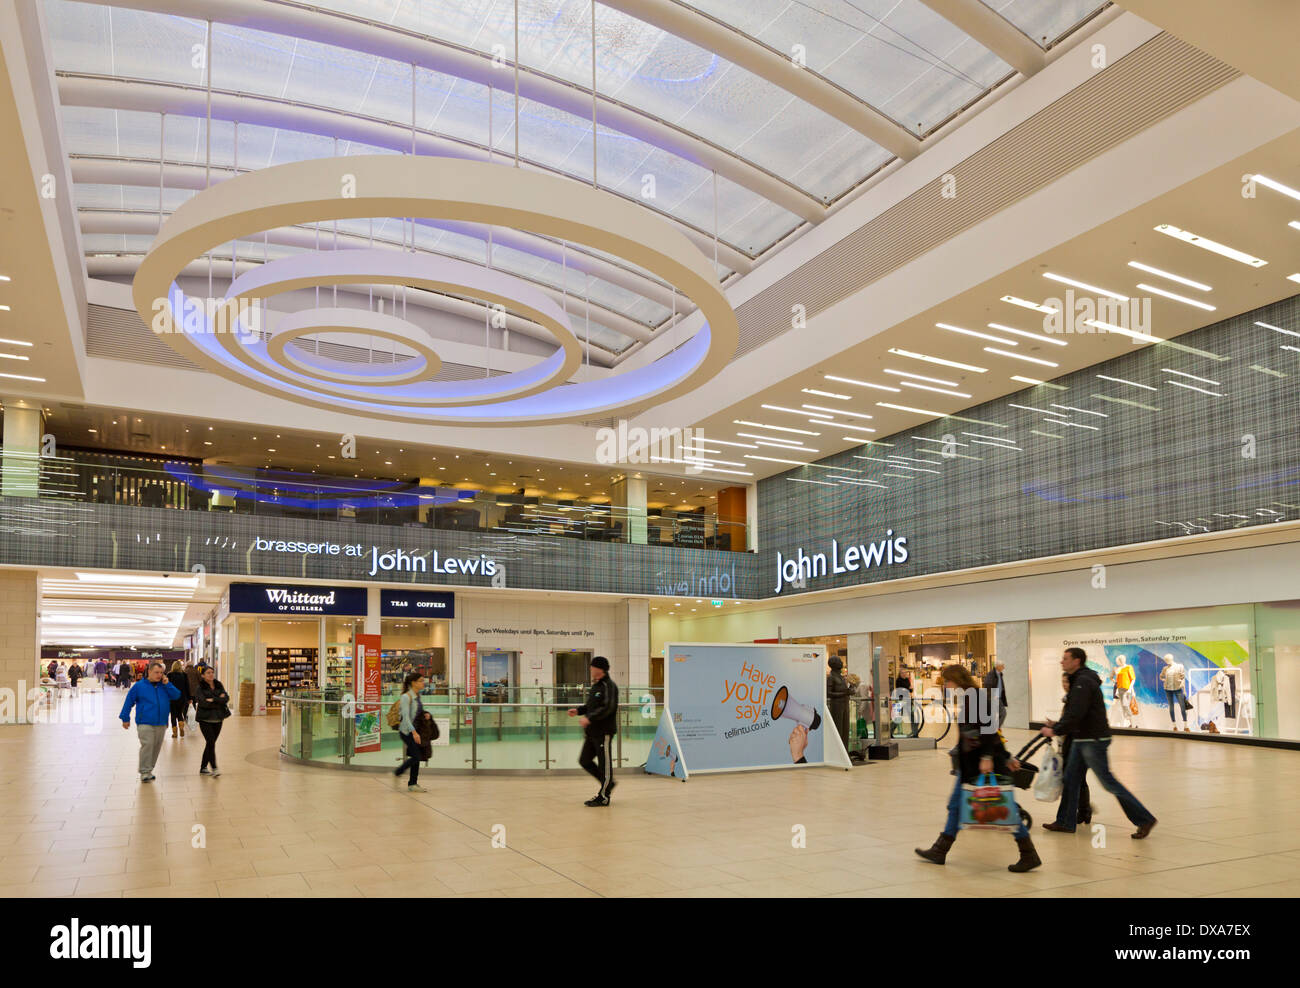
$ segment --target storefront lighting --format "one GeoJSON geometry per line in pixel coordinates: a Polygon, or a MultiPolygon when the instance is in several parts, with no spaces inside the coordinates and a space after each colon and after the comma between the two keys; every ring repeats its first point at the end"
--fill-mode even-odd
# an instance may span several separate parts
{"type": "Polygon", "coordinates": [[[1159,224],[1154,229],[1158,232],[1222,256],[1256,268],[1265,266],[1268,262],[1247,253],[1218,242],[1168,224],[1159,224]]]}

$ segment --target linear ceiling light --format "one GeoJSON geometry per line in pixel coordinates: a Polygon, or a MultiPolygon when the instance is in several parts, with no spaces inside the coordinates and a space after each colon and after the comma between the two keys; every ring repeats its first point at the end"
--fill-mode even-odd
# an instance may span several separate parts
{"type": "Polygon", "coordinates": [[[911,372],[894,370],[886,368],[883,372],[895,375],[918,379],[942,386],[954,387],[958,386],[958,382],[953,382],[943,379],[939,379],[911,372]]]}
{"type": "Polygon", "coordinates": [[[987,373],[987,368],[961,363],[897,348],[890,348],[888,352],[896,355],[944,366],[980,373],[987,373]]]}
{"type": "Polygon", "coordinates": [[[21,361],[27,361],[31,358],[27,357],[29,356],[4,353],[0,353],[0,359],[9,359],[21,361]]]}
{"type": "Polygon", "coordinates": [[[1050,272],[1044,272],[1042,277],[1089,292],[1107,296],[1122,301],[1129,301],[1131,297],[1067,277],[1050,272]]]}
{"type": "Polygon", "coordinates": [[[1196,387],[1192,385],[1177,381],[1168,381],[1167,383],[1204,394],[1219,397],[1224,397],[1224,394],[1196,387]]]}
{"type": "Polygon", "coordinates": [[[939,417],[944,417],[946,413],[895,404],[881,402],[877,402],[878,406],[925,415],[939,417]]]}
{"type": "Polygon", "coordinates": [[[1178,376],[1184,377],[1204,383],[1216,386],[1222,386],[1220,382],[1184,372],[1182,372],[1167,368],[1161,368],[1161,372],[1174,374],[1178,376]]]}
{"type": "Polygon", "coordinates": [[[1009,379],[1022,383],[1040,386],[1044,386],[1058,390],[1067,390],[1066,386],[1061,385],[1039,379],[1018,375],[1014,375],[1009,379]]]}
{"type": "Polygon", "coordinates": [[[6,373],[0,373],[0,377],[11,379],[29,381],[40,383],[45,383],[46,379],[42,377],[38,377],[6,373]]]}
{"type": "Polygon", "coordinates": [[[904,386],[916,388],[948,395],[963,398],[972,398],[971,394],[912,381],[901,382],[904,386]]]}
{"type": "Polygon", "coordinates": [[[874,417],[869,414],[849,411],[844,409],[832,409],[821,406],[817,406],[804,403],[803,408],[813,410],[817,412],[825,412],[835,415],[864,418],[869,419],[874,417]]]}
{"type": "Polygon", "coordinates": [[[831,398],[841,400],[850,400],[850,396],[811,388],[803,388],[800,390],[804,393],[816,395],[822,397],[831,398]]]}
{"type": "Polygon", "coordinates": [[[805,461],[794,461],[783,459],[764,456],[756,454],[745,454],[745,458],[760,461],[780,463],[803,466],[810,465],[805,461]]]}
{"type": "Polygon", "coordinates": [[[1199,290],[1208,292],[1212,290],[1211,286],[1163,270],[1137,261],[1129,261],[1128,266],[1199,290]]]}
{"type": "Polygon", "coordinates": [[[1287,279],[1295,282],[1300,283],[1300,271],[1287,276],[1287,279]]]}
{"type": "Polygon", "coordinates": [[[1011,295],[1005,295],[1000,298],[1005,302],[1045,314],[1057,314],[1059,310],[1052,307],[1036,303],[1011,295]]]}
{"type": "Polygon", "coordinates": [[[1264,266],[1269,262],[1231,247],[1168,224],[1161,224],[1153,228],[1158,232],[1225,257],[1256,268],[1264,266]]]}
{"type": "Polygon", "coordinates": [[[966,444],[953,440],[950,444],[946,440],[920,436],[913,436],[912,438],[921,441],[939,443],[945,445],[965,446],[966,444]]]}
{"type": "Polygon", "coordinates": [[[1285,185],[1270,178],[1259,174],[1251,176],[1252,180],[1273,190],[1297,200],[1300,200],[1300,191],[1285,185]]]}
{"type": "Polygon", "coordinates": [[[1124,379],[1099,374],[1095,375],[1100,379],[1118,383],[1122,383],[1150,391],[1158,391],[1158,388],[1124,379]]]}
{"type": "Polygon", "coordinates": [[[791,438],[784,438],[775,436],[771,436],[738,432],[737,435],[746,438],[754,439],[759,444],[766,442],[780,443],[784,445],[798,446],[802,446],[802,441],[791,438]]]}
{"type": "Polygon", "coordinates": [[[935,324],[938,328],[957,333],[1006,345],[1019,345],[1013,340],[1009,340],[1004,338],[967,329],[950,324],[940,322],[935,324]]]}
{"type": "Polygon", "coordinates": [[[848,423],[828,423],[838,426],[839,428],[853,430],[876,433],[878,430],[874,428],[848,423]]]}
{"type": "MultiPolygon", "coordinates": [[[[1068,406],[1056,403],[1052,403],[1052,407],[1101,417],[1109,417],[1107,414],[1091,410],[1084,409],[1073,406],[1068,406]]],[[[1055,415],[1060,413],[1051,413],[1055,415]]]]}
{"type": "Polygon", "coordinates": [[[766,410],[772,410],[794,414],[806,417],[808,416],[808,411],[801,409],[797,409],[784,406],[766,404],[762,404],[761,407],[766,410]]]}
{"type": "Polygon", "coordinates": [[[819,436],[820,432],[805,430],[794,428],[771,425],[764,423],[747,420],[733,420],[733,424],[770,429],[779,432],[788,432],[800,435],[819,436]]]}
{"type": "Polygon", "coordinates": [[[841,383],[851,384],[857,386],[871,388],[893,392],[898,392],[900,389],[891,386],[881,385],[849,378],[831,375],[824,375],[825,379],[841,383]]]}
{"type": "Polygon", "coordinates": [[[1199,308],[1206,311],[1215,311],[1216,307],[1212,305],[1196,300],[1144,283],[1139,283],[1138,288],[1148,291],[1181,303],[1199,308]]]}
{"type": "Polygon", "coordinates": [[[1018,329],[1001,324],[991,322],[987,324],[989,327],[1037,341],[1059,346],[1067,346],[1067,341],[1018,329]]]}
{"type": "Polygon", "coordinates": [[[1001,350],[994,347],[984,347],[983,349],[988,352],[1045,366],[1054,367],[1059,367],[1057,363],[1043,359],[1001,350]]]}
{"type": "Polygon", "coordinates": [[[1300,332],[1281,328],[1261,321],[1256,321],[1255,325],[1287,335],[1300,337],[1300,332]]]}
{"type": "Polygon", "coordinates": [[[1093,319],[1086,319],[1084,324],[1113,333],[1126,336],[1138,341],[1150,343],[1163,342],[1162,338],[1156,337],[1123,327],[1093,319]]]}
{"type": "Polygon", "coordinates": [[[14,339],[0,338],[0,344],[28,347],[32,347],[35,345],[30,342],[15,340],[14,339]]]}

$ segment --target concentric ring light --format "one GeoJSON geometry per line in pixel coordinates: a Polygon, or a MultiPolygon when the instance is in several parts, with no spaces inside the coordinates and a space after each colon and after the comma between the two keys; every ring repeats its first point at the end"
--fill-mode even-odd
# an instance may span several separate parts
{"type": "MultiPolygon", "coordinates": [[[[571,350],[561,348],[497,394],[505,376],[477,381],[332,386],[300,371],[276,364],[256,341],[250,347],[203,316],[201,331],[159,333],[171,347],[196,363],[238,383],[310,406],[398,421],[474,425],[578,421],[615,410],[633,411],[692,390],[717,375],[734,352],[738,336],[737,318],[719,286],[712,263],[689,240],[656,214],[634,203],[566,178],[487,162],[408,155],[371,155],[307,160],[249,172],[199,192],[172,213],[136,274],[132,293],[139,315],[149,325],[164,311],[180,327],[199,302],[186,299],[174,279],[195,258],[226,242],[252,238],[265,229],[341,220],[389,216],[488,224],[528,231],[613,254],[672,285],[700,309],[704,324],[689,341],[654,362],[594,380],[552,388],[543,381],[567,380],[578,365],[571,350]]],[[[345,283],[356,274],[322,274],[331,253],[294,256],[304,266],[302,286],[345,283]]],[[[389,267],[428,262],[416,255],[385,251],[389,267]]],[[[244,297],[232,291],[231,304],[244,297]]]]}

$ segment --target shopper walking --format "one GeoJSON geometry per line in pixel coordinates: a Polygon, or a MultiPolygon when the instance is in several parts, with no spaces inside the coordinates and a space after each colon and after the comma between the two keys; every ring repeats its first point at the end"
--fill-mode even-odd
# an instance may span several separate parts
{"type": "Polygon", "coordinates": [[[1177,730],[1177,719],[1176,714],[1182,718],[1184,732],[1190,732],[1183,700],[1186,671],[1183,665],[1175,661],[1172,654],[1166,654],[1163,658],[1165,664],[1160,673],[1161,682],[1166,695],[1171,723],[1171,729],[1177,730]]]}
{"type": "MultiPolygon", "coordinates": [[[[955,663],[944,667],[940,674],[941,685],[953,690],[959,731],[956,752],[956,780],[947,806],[948,816],[942,832],[929,849],[915,849],[915,853],[929,861],[942,865],[958,834],[963,785],[976,782],[984,774],[1006,775],[1019,769],[1020,763],[1009,755],[998,729],[998,713],[990,691],[980,688],[965,665],[955,663]]],[[[1020,853],[1019,860],[1007,867],[1010,872],[1027,872],[1042,864],[1022,817],[1014,837],[1020,853]]]]}
{"type": "Polygon", "coordinates": [[[101,689],[103,688],[108,670],[108,664],[102,657],[97,659],[94,665],[94,675],[98,682],[101,689]]]}
{"type": "Polygon", "coordinates": [[[174,739],[178,737],[178,727],[180,738],[184,738],[186,731],[186,719],[191,697],[189,682],[182,663],[179,659],[174,661],[170,670],[167,675],[168,680],[180,695],[179,699],[173,700],[170,707],[171,735],[174,739]]]}
{"type": "Polygon", "coordinates": [[[424,678],[417,672],[410,672],[404,677],[403,690],[399,700],[401,716],[399,727],[399,733],[404,745],[405,759],[394,772],[394,776],[399,777],[409,769],[407,792],[422,793],[428,791],[418,784],[419,765],[422,758],[421,743],[422,739],[414,724],[424,710],[420,695],[425,683],[424,678]]]}
{"type": "Polygon", "coordinates": [[[612,739],[617,732],[618,688],[609,675],[609,662],[604,656],[596,656],[590,661],[591,685],[585,705],[567,710],[570,717],[579,716],[585,732],[584,744],[579,757],[579,765],[601,783],[597,795],[584,803],[589,807],[610,806],[612,792],[615,787],[611,749],[612,739]]]}
{"type": "Polygon", "coordinates": [[[202,667],[192,659],[186,662],[185,671],[189,688],[189,700],[197,706],[197,700],[200,686],[202,679],[202,667]]]}
{"type": "Polygon", "coordinates": [[[117,669],[117,685],[121,688],[129,690],[133,684],[133,678],[131,665],[124,659],[119,662],[117,669]]]}
{"type": "Polygon", "coordinates": [[[85,674],[81,664],[75,661],[69,664],[68,673],[69,682],[72,689],[77,689],[78,683],[85,674]]]}
{"type": "Polygon", "coordinates": [[[843,662],[838,656],[831,656],[828,661],[830,672],[827,678],[826,691],[827,709],[847,752],[849,737],[849,702],[850,690],[847,682],[841,673],[843,662]]]}
{"type": "Polygon", "coordinates": [[[120,716],[124,729],[129,729],[131,712],[134,707],[139,745],[138,768],[142,783],[155,780],[153,771],[164,739],[172,702],[180,697],[179,691],[164,678],[163,663],[156,660],[149,665],[146,677],[132,685],[126,696],[120,716]]]}
{"type": "Polygon", "coordinates": [[[997,690],[998,706],[998,724],[1000,728],[1005,721],[1008,704],[1005,686],[1005,663],[1001,660],[995,660],[993,667],[984,677],[983,682],[984,689],[997,690]]]}
{"type": "Polygon", "coordinates": [[[200,775],[210,775],[215,777],[220,775],[216,758],[216,744],[225,718],[230,717],[229,696],[224,687],[216,678],[213,667],[205,667],[193,697],[198,725],[205,741],[200,770],[200,775]]]}
{"type": "MultiPolygon", "coordinates": [[[[1087,781],[1086,767],[1081,776],[1079,791],[1078,806],[1076,817],[1077,823],[1083,825],[1090,825],[1093,813],[1093,807],[1090,801],[1090,791],[1087,781]]],[[[1062,765],[1067,764],[1073,740],[1067,736],[1062,739],[1062,744],[1060,756],[1062,765]]],[[[1062,673],[1063,699],[1062,697],[1063,709],[1070,690],[1070,683],[1068,674],[1062,673]]]]}
{"type": "Polygon", "coordinates": [[[1049,719],[1040,732],[1047,737],[1063,736],[1071,739],[1069,756],[1066,762],[1061,800],[1056,820],[1042,825],[1047,831],[1075,832],[1081,788],[1085,772],[1090,769],[1105,790],[1117,798],[1126,816],[1138,829],[1130,836],[1134,839],[1145,839],[1158,821],[1111,773],[1108,763],[1108,752],[1111,736],[1098,674],[1086,667],[1086,652],[1077,646],[1064,650],[1061,665],[1069,680],[1069,690],[1059,722],[1049,719]]]}

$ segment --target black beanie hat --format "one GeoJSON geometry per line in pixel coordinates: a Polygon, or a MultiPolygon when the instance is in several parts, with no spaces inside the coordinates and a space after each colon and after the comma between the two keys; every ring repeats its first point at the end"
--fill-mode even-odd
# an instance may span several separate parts
{"type": "Polygon", "coordinates": [[[838,670],[842,668],[842,660],[837,656],[831,656],[828,661],[828,665],[833,670],[838,670]]]}
{"type": "Polygon", "coordinates": [[[590,661],[590,666],[593,667],[598,668],[605,672],[608,672],[610,668],[608,660],[602,656],[596,656],[590,661]]]}

